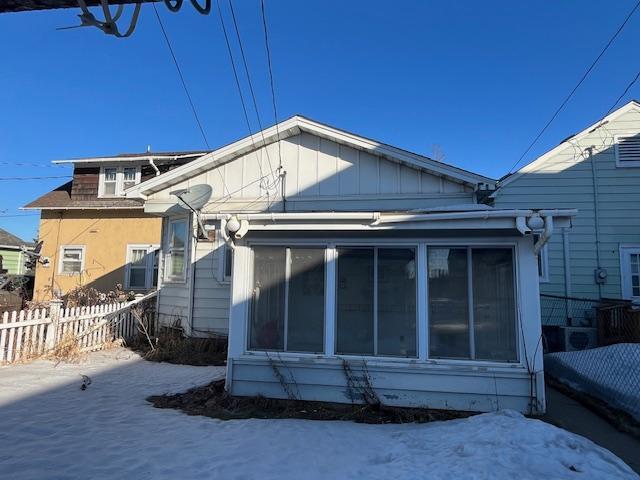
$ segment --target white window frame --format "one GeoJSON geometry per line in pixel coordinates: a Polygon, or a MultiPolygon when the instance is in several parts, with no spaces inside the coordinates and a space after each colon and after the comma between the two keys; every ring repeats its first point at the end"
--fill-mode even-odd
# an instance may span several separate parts
{"type": "Polygon", "coordinates": [[[632,285],[630,282],[631,276],[630,254],[640,254],[640,244],[620,244],[620,261],[621,283],[621,289],[622,297],[626,299],[631,300],[635,303],[640,303],[640,296],[633,296],[632,285]]]}
{"type": "MultiPolygon", "coordinates": [[[[301,358],[343,358],[349,360],[406,364],[407,361],[447,366],[502,368],[526,367],[527,358],[523,353],[525,340],[520,322],[520,309],[523,304],[520,268],[520,250],[517,241],[510,239],[506,240],[496,237],[489,237],[485,239],[459,239],[453,238],[431,239],[418,238],[396,239],[354,239],[350,240],[336,239],[327,240],[291,238],[285,237],[279,239],[250,241],[242,245],[249,250],[246,262],[247,274],[241,281],[242,298],[246,299],[251,298],[253,279],[253,246],[314,246],[319,248],[324,245],[326,249],[325,286],[325,350],[323,354],[284,352],[277,352],[281,357],[290,359],[301,358]],[[481,360],[441,358],[429,357],[429,336],[427,262],[427,251],[428,247],[512,248],[514,257],[515,333],[517,359],[513,361],[481,360]],[[337,320],[337,286],[335,277],[337,273],[337,245],[341,247],[413,247],[417,246],[416,270],[418,319],[417,326],[417,340],[418,358],[384,356],[337,355],[335,351],[337,320]],[[418,273],[423,270],[423,274],[418,273]]],[[[244,327],[245,331],[242,350],[245,355],[268,358],[269,352],[249,349],[250,308],[243,308],[244,327]]]]}
{"type": "MultiPolygon", "coordinates": [[[[246,321],[246,330],[245,347],[246,351],[261,353],[277,352],[278,354],[301,355],[324,355],[326,348],[327,323],[326,302],[328,283],[327,254],[328,244],[320,242],[303,243],[291,242],[271,244],[255,243],[251,245],[251,266],[250,283],[249,287],[252,291],[254,283],[254,269],[255,261],[253,248],[264,246],[279,247],[285,249],[285,280],[283,350],[250,349],[251,323],[251,307],[246,321]],[[325,309],[323,321],[323,349],[319,352],[299,352],[292,350],[288,350],[288,309],[289,301],[288,294],[291,275],[290,250],[294,248],[324,249],[324,275],[325,309]]],[[[250,302],[254,302],[252,294],[249,298],[250,302]]]]}
{"type": "Polygon", "coordinates": [[[111,198],[124,196],[124,168],[135,168],[136,170],[135,185],[139,184],[141,181],[141,167],[138,165],[105,165],[100,167],[98,191],[98,198],[111,198]],[[116,168],[116,186],[114,195],[109,194],[105,194],[104,190],[105,172],[108,168],[116,168]]]}
{"type": "Polygon", "coordinates": [[[59,249],[58,270],[58,275],[71,276],[82,275],[85,269],[86,251],[85,245],[61,245],[59,249]],[[63,269],[64,251],[67,249],[76,249],[81,250],[80,268],[80,272],[64,272],[63,269]]]}
{"type": "Polygon", "coordinates": [[[190,252],[192,228],[190,218],[189,216],[183,216],[179,217],[173,217],[168,220],[167,225],[165,240],[166,249],[164,249],[163,268],[163,284],[171,284],[186,283],[187,279],[187,273],[190,268],[190,262],[191,256],[190,252]],[[186,236],[184,250],[184,268],[181,275],[172,275],[170,272],[172,262],[171,261],[171,235],[172,225],[178,223],[182,223],[183,221],[186,225],[186,236]]]}
{"type": "MultiPolygon", "coordinates": [[[[547,242],[539,252],[538,254],[541,268],[541,272],[539,268],[539,283],[550,283],[549,274],[549,268],[548,249],[549,243],[547,242]]],[[[543,233],[536,231],[533,235],[533,239],[534,245],[537,241],[537,238],[543,233]]]]}
{"type": "Polygon", "coordinates": [[[621,139],[635,137],[639,134],[620,134],[618,135],[614,135],[614,150],[616,165],[616,167],[621,168],[636,168],[640,167],[640,161],[620,161],[619,154],[619,140],[621,139]]]}
{"type": "Polygon", "coordinates": [[[231,272],[226,272],[226,263],[229,256],[233,257],[233,250],[224,240],[222,233],[222,228],[224,228],[224,223],[223,221],[217,226],[216,237],[217,244],[216,247],[218,261],[217,272],[217,279],[219,283],[228,284],[232,281],[233,264],[231,264],[231,272]]]}
{"type": "Polygon", "coordinates": [[[154,257],[153,252],[158,251],[159,256],[159,252],[160,246],[156,244],[128,244],[126,248],[126,264],[125,271],[124,288],[128,290],[149,290],[153,288],[154,257]],[[145,286],[141,287],[132,287],[130,284],[130,273],[132,257],[132,252],[135,250],[145,250],[147,255],[145,269],[145,286]]]}

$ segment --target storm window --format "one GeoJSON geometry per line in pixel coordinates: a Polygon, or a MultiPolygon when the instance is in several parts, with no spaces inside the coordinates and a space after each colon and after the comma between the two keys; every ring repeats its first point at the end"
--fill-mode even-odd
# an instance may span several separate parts
{"type": "Polygon", "coordinates": [[[109,167],[102,167],[100,172],[98,194],[101,197],[111,197],[124,196],[126,190],[141,182],[141,172],[140,167],[136,166],[129,167],[111,166],[109,167]]]}
{"type": "Polygon", "coordinates": [[[324,352],[325,252],[325,248],[303,247],[257,246],[253,248],[254,265],[253,284],[249,331],[249,348],[255,350],[264,350],[315,353],[324,352]]]}
{"type": "Polygon", "coordinates": [[[355,355],[375,355],[415,357],[417,352],[416,343],[416,296],[415,248],[342,247],[338,248],[337,277],[337,294],[336,353],[355,355]]]}
{"type": "Polygon", "coordinates": [[[516,336],[514,261],[512,248],[428,247],[429,353],[432,358],[470,359],[504,361],[517,361],[516,336]]]}

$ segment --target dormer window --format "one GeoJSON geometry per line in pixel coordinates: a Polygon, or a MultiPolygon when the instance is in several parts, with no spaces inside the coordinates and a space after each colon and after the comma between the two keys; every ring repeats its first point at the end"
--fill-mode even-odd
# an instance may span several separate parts
{"type": "Polygon", "coordinates": [[[135,185],[140,183],[141,175],[140,167],[131,167],[107,166],[101,167],[99,185],[99,197],[105,197],[124,196],[124,192],[135,185]]]}

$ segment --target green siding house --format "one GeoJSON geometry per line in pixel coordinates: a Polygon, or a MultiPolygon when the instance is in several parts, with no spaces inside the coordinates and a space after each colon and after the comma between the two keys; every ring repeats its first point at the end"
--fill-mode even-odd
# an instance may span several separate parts
{"type": "Polygon", "coordinates": [[[0,258],[1,262],[0,273],[10,275],[27,275],[30,273],[24,264],[28,257],[22,252],[21,247],[26,245],[30,246],[31,244],[8,232],[0,228],[0,258]]]}
{"type": "Polygon", "coordinates": [[[515,173],[501,180],[492,197],[496,208],[573,208],[578,210],[571,229],[557,229],[539,257],[540,285],[541,294],[594,299],[612,298],[627,299],[640,303],[640,103],[632,101],[562,143],[515,173]]]}

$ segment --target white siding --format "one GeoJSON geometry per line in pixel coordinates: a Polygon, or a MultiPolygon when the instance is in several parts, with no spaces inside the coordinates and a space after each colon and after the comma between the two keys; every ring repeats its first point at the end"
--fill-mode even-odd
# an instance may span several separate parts
{"type": "Polygon", "coordinates": [[[626,243],[640,244],[640,168],[621,168],[616,166],[614,136],[618,134],[640,134],[640,111],[634,109],[607,123],[580,140],[576,146],[569,145],[535,169],[524,174],[498,191],[495,203],[496,207],[547,208],[577,208],[579,212],[569,232],[570,246],[571,292],[565,292],[564,273],[564,259],[561,232],[556,232],[549,245],[549,282],[540,284],[541,293],[565,294],[570,293],[574,296],[594,298],[602,297],[617,298],[621,297],[621,288],[619,246],[626,243]],[[608,271],[608,279],[600,291],[594,279],[594,271],[597,266],[594,196],[592,168],[585,149],[593,145],[598,195],[601,266],[608,271]]]}
{"type": "Polygon", "coordinates": [[[282,186],[278,181],[279,150],[282,154],[283,183],[288,211],[323,210],[395,210],[474,202],[473,188],[452,180],[432,174],[428,171],[399,163],[322,138],[305,132],[282,141],[279,149],[276,143],[248,153],[222,166],[197,175],[183,183],[157,193],[150,197],[150,203],[157,201],[176,201],[168,193],[176,189],[204,183],[211,184],[214,193],[210,203],[204,210],[214,212],[264,211],[268,208],[278,211],[282,208],[282,186]],[[226,198],[228,190],[231,198],[226,198]]]}

